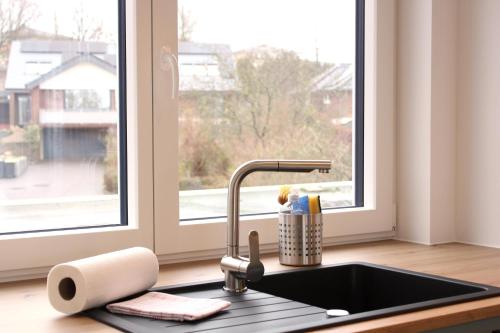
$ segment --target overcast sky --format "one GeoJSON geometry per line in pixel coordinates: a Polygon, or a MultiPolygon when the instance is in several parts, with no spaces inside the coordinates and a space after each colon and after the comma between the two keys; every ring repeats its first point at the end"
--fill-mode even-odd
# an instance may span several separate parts
{"type": "MultiPolygon", "coordinates": [[[[319,60],[323,62],[353,62],[355,51],[355,0],[179,0],[179,9],[183,8],[195,23],[192,38],[196,42],[219,43],[230,44],[233,51],[264,45],[293,50],[302,57],[315,60],[317,47],[319,51],[319,60]]],[[[40,10],[40,17],[30,25],[37,29],[54,33],[54,18],[56,16],[60,34],[71,35],[75,26],[74,19],[74,8],[83,4],[89,15],[97,22],[101,22],[106,31],[116,33],[117,21],[117,0],[36,0],[40,10]]]]}
{"type": "Polygon", "coordinates": [[[30,24],[31,27],[42,31],[53,33],[55,29],[55,17],[57,17],[57,22],[59,34],[71,36],[75,28],[74,16],[75,8],[80,8],[81,4],[91,20],[97,23],[102,23],[104,30],[110,34],[116,35],[117,29],[117,8],[118,0],[33,0],[38,5],[39,15],[38,19],[30,24]]]}
{"type": "Polygon", "coordinates": [[[319,57],[321,62],[353,62],[355,51],[355,0],[198,0],[179,0],[179,8],[183,7],[186,13],[193,17],[195,24],[193,36],[193,41],[226,43],[231,45],[233,51],[263,45],[267,45],[296,51],[302,57],[315,60],[315,48],[319,47],[319,57]]]}

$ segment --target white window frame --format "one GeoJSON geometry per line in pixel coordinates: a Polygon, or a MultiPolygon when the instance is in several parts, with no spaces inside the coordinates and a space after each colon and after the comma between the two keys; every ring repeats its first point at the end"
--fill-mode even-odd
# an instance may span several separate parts
{"type": "MultiPolygon", "coordinates": [[[[339,209],[326,212],[323,217],[324,225],[324,244],[390,238],[394,237],[395,215],[395,203],[394,188],[395,174],[394,155],[395,123],[394,119],[395,105],[395,0],[366,0],[365,7],[365,99],[364,186],[365,190],[364,207],[339,209]]],[[[153,0],[153,71],[154,148],[155,250],[163,263],[212,257],[217,256],[224,252],[226,241],[226,224],[224,219],[216,219],[206,223],[179,224],[178,171],[178,94],[170,94],[178,88],[178,72],[172,68],[161,71],[162,61],[162,50],[168,50],[175,57],[177,53],[177,1],[153,0]]],[[[259,231],[262,251],[277,251],[277,219],[275,214],[241,218],[240,235],[240,244],[247,245],[247,233],[254,228],[259,231]]]]}
{"type": "MultiPolygon", "coordinates": [[[[225,251],[226,225],[225,220],[215,220],[211,223],[179,225],[177,150],[178,139],[177,120],[177,68],[161,68],[165,50],[177,55],[177,9],[175,0],[127,0],[127,79],[128,203],[128,226],[124,226],[6,235],[0,235],[0,281],[40,277],[44,276],[53,264],[133,246],[145,246],[155,250],[162,262],[199,259],[221,255],[225,251]],[[168,30],[168,21],[176,28],[168,30]]],[[[324,244],[392,238],[395,224],[395,167],[394,163],[395,139],[395,0],[365,0],[365,147],[364,170],[365,206],[361,208],[349,208],[330,211],[324,215],[324,244]]],[[[276,251],[277,235],[276,216],[265,215],[257,217],[242,217],[240,243],[245,246],[247,232],[253,228],[259,230],[262,251],[276,251]]]]}
{"type": "Polygon", "coordinates": [[[0,282],[9,280],[42,277],[50,267],[58,263],[134,246],[143,246],[154,249],[153,228],[153,192],[152,109],[151,16],[151,0],[126,0],[127,70],[127,107],[128,221],[128,226],[103,227],[92,229],[80,229],[7,235],[0,235],[0,282]]]}

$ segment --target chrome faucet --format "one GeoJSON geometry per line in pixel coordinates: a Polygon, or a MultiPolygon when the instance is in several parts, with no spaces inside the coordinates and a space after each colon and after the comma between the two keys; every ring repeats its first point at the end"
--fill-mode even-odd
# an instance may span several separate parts
{"type": "Polygon", "coordinates": [[[260,280],[264,273],[264,267],[260,260],[259,251],[259,240],[257,231],[254,230],[249,233],[249,258],[239,256],[239,215],[240,193],[240,186],[245,177],[250,174],[257,171],[278,172],[310,172],[317,170],[322,173],[328,173],[331,168],[332,161],[326,160],[255,160],[244,163],[237,168],[230,179],[228,194],[227,213],[227,254],[221,259],[221,269],[225,274],[225,283],[224,290],[236,293],[240,293],[246,291],[246,280],[254,282],[260,280]]]}

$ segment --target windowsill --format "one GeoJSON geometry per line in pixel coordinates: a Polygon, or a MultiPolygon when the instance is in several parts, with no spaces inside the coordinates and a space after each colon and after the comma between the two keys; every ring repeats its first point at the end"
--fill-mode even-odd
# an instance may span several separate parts
{"type": "MultiPolygon", "coordinates": [[[[347,207],[343,208],[334,208],[323,210],[324,215],[336,214],[347,213],[366,212],[370,212],[376,210],[372,207],[347,207]]],[[[182,226],[188,226],[204,224],[209,224],[226,223],[226,217],[220,217],[216,218],[212,218],[200,220],[196,220],[182,221],[179,224],[182,226]]],[[[263,220],[270,219],[278,219],[278,213],[268,213],[266,214],[250,215],[244,216],[240,216],[240,221],[244,222],[247,221],[263,220]]]]}

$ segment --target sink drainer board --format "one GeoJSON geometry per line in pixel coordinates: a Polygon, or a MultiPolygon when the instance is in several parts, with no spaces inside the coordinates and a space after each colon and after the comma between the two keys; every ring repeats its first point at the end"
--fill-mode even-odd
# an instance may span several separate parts
{"type": "Polygon", "coordinates": [[[304,331],[315,328],[332,326],[456,303],[500,295],[500,288],[365,263],[349,263],[337,265],[311,267],[266,274],[260,283],[249,283],[249,290],[243,294],[235,295],[222,290],[223,280],[156,288],[151,290],[198,298],[220,298],[232,302],[231,306],[226,310],[209,318],[192,322],[164,321],[110,313],[104,307],[84,312],[87,316],[126,332],[142,333],[165,332],[266,332],[289,332],[304,331]],[[348,310],[352,315],[330,319],[325,311],[332,308],[348,310]]]}
{"type": "Polygon", "coordinates": [[[130,316],[113,314],[101,308],[87,312],[90,317],[124,331],[137,333],[168,332],[201,332],[205,331],[228,332],[258,332],[269,331],[282,332],[285,327],[311,321],[320,322],[326,318],[325,310],[320,308],[289,300],[248,289],[244,294],[233,296],[222,290],[223,282],[201,285],[202,288],[195,291],[188,287],[177,290],[159,288],[154,291],[163,291],[188,297],[209,298],[219,298],[232,302],[229,309],[211,317],[197,321],[189,322],[164,321],[130,316]]]}

